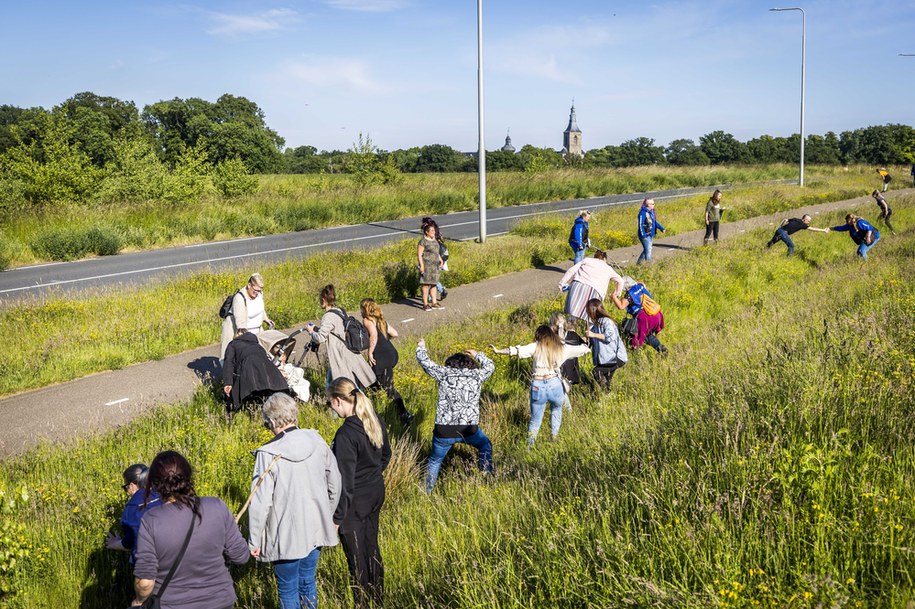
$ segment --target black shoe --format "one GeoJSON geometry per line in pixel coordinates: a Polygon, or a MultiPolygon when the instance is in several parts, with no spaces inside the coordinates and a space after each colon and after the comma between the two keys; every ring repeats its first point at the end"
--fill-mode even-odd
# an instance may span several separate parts
{"type": "Polygon", "coordinates": [[[668,354],[668,350],[666,346],[662,345],[661,345],[658,351],[661,356],[666,357],[668,354]]]}
{"type": "Polygon", "coordinates": [[[447,296],[448,293],[447,290],[444,290],[439,293],[439,300],[444,300],[447,296]]]}

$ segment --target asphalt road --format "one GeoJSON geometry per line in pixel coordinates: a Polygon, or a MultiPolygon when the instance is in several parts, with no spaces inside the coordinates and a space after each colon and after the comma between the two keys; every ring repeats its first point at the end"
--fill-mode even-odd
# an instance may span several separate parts
{"type": "MultiPolygon", "coordinates": [[[[369,248],[419,233],[420,216],[397,220],[207,243],[74,261],[14,268],[0,273],[0,307],[25,299],[41,298],[50,294],[76,291],[120,284],[141,284],[206,270],[213,271],[259,267],[267,264],[306,256],[332,249],[369,248]]],[[[523,219],[554,212],[576,212],[581,209],[595,209],[638,204],[646,195],[659,200],[712,192],[715,187],[685,188],[487,209],[487,235],[496,236],[508,232],[512,226],[523,219]]],[[[455,240],[471,240],[479,237],[479,211],[453,213],[435,217],[447,238],[455,240]]]]}

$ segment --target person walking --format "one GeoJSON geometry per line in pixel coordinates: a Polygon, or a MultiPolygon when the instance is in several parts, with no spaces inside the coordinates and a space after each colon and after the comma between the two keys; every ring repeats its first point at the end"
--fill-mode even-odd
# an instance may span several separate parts
{"type": "Polygon", "coordinates": [[[802,230],[811,230],[816,232],[829,233],[829,228],[823,229],[809,226],[812,218],[806,214],[799,218],[785,219],[776,230],[772,238],[766,243],[766,247],[769,248],[780,240],[787,245],[787,255],[791,257],[796,249],[790,235],[802,230]]]}
{"type": "Polygon", "coordinates": [[[838,232],[848,232],[851,239],[858,246],[856,254],[866,261],[868,258],[868,251],[880,240],[880,232],[875,227],[865,220],[854,214],[850,213],[846,215],[846,223],[838,226],[832,227],[830,230],[838,232]]]}
{"type": "Polygon", "coordinates": [[[913,163],[910,173],[913,179],[913,186],[915,186],[915,163],[913,163]]]}
{"type": "MultiPolygon", "coordinates": [[[[568,320],[564,314],[560,312],[555,312],[550,316],[549,325],[562,341],[564,345],[573,347],[587,345],[584,339],[575,331],[568,327],[568,320]]],[[[582,376],[579,359],[574,357],[564,361],[560,367],[560,372],[562,377],[566,382],[566,388],[582,383],[582,376]]],[[[572,408],[569,392],[567,389],[565,399],[564,408],[570,411],[572,408]]]]}
{"type": "Polygon", "coordinates": [[[586,210],[582,210],[574,222],[569,237],[569,244],[573,252],[573,265],[581,262],[585,255],[587,247],[590,247],[589,230],[589,221],[591,217],[590,211],[586,210]]]}
{"type": "Polygon", "coordinates": [[[455,443],[464,443],[478,449],[479,469],[486,474],[494,472],[492,443],[479,426],[480,410],[480,395],[483,382],[490,377],[495,368],[494,363],[483,353],[470,349],[463,353],[457,353],[447,358],[443,365],[436,364],[429,356],[424,339],[420,339],[417,345],[416,354],[417,361],[424,371],[438,383],[437,405],[425,485],[427,493],[431,494],[434,489],[443,461],[455,443]]]}
{"type": "Polygon", "coordinates": [[[435,238],[439,245],[439,254],[443,262],[439,275],[439,280],[436,285],[438,293],[438,300],[441,301],[447,297],[447,291],[443,285],[442,280],[442,273],[448,270],[449,251],[445,243],[439,226],[435,220],[430,217],[424,217],[422,220],[422,229],[424,234],[426,224],[433,226],[435,230],[435,238]]]}
{"type": "Polygon", "coordinates": [[[199,497],[195,491],[191,466],[182,455],[174,451],[158,453],[150,465],[146,485],[147,492],[158,491],[163,503],[144,514],[140,524],[134,572],[136,597],[131,606],[139,606],[152,594],[158,595],[161,609],[227,609],[233,607],[237,599],[232,578],[227,567],[228,561],[241,566],[250,560],[249,548],[227,506],[217,497],[199,497]]]}
{"type": "Polygon", "coordinates": [[[619,310],[624,310],[637,321],[637,330],[633,336],[630,345],[636,350],[646,343],[662,355],[667,355],[668,349],[659,340],[657,336],[664,328],[664,317],[659,305],[654,300],[644,284],[638,282],[627,275],[624,279],[625,297],[621,298],[614,294],[611,299],[619,310]],[[646,305],[650,305],[654,310],[650,312],[645,309],[646,305]]]}
{"type": "Polygon", "coordinates": [[[425,311],[443,308],[437,298],[437,290],[436,286],[439,282],[440,272],[444,262],[440,254],[440,246],[435,237],[435,226],[426,223],[422,228],[424,236],[419,240],[417,252],[420,275],[422,306],[425,311]]]}
{"type": "Polygon", "coordinates": [[[533,445],[538,437],[547,404],[550,404],[551,435],[554,440],[558,437],[562,421],[563,407],[566,401],[566,391],[561,374],[561,365],[567,360],[577,358],[587,353],[589,349],[587,345],[570,346],[565,344],[556,332],[549,325],[541,325],[535,330],[533,343],[499,349],[491,345],[495,353],[515,356],[521,358],[532,358],[530,394],[530,415],[527,440],[528,446],[533,445]]]}
{"type": "Polygon", "coordinates": [[[895,234],[895,232],[890,222],[890,218],[893,213],[887,202],[886,198],[881,193],[876,190],[874,190],[872,194],[880,210],[879,219],[883,220],[886,226],[891,232],[895,234]]]}
{"type": "Polygon", "coordinates": [[[568,292],[564,310],[571,318],[586,319],[585,307],[588,301],[593,298],[605,299],[611,279],[616,283],[615,293],[619,295],[622,291],[623,281],[617,272],[606,262],[607,258],[606,254],[600,250],[596,250],[592,258],[585,258],[567,270],[559,282],[559,292],[568,292]]]}
{"type": "Polygon", "coordinates": [[[341,474],[342,493],[332,520],[338,525],[339,538],[346,557],[353,586],[354,604],[357,609],[383,606],[384,567],[378,539],[380,513],[385,497],[383,472],[392,457],[385,424],[375,412],[370,401],[349,378],[333,379],[328,389],[329,406],[344,422],[337,431],[331,446],[341,474]]]}
{"type": "Polygon", "coordinates": [[[643,251],[637,260],[637,264],[645,263],[651,262],[652,252],[652,243],[657,231],[665,232],[665,228],[657,221],[655,213],[655,203],[653,199],[645,197],[638,215],[638,237],[643,247],[643,251]]]}
{"type": "Polygon", "coordinates": [[[322,288],[319,298],[320,306],[325,312],[317,326],[313,323],[307,324],[306,331],[310,333],[312,344],[327,343],[328,368],[326,378],[327,385],[335,378],[342,377],[348,378],[363,388],[367,388],[376,382],[377,378],[371,367],[361,354],[350,351],[345,342],[345,328],[344,321],[346,314],[337,304],[335,288],[331,283],[322,288]]]}
{"type": "Polygon", "coordinates": [[[148,495],[145,489],[148,471],[148,467],[144,464],[135,464],[128,467],[123,473],[123,481],[122,488],[128,495],[128,500],[120,519],[120,523],[122,534],[119,536],[110,531],[105,541],[105,547],[112,550],[126,551],[130,552],[129,564],[134,564],[136,557],[136,542],[138,537],[141,520],[144,514],[148,509],[158,506],[161,502],[159,495],[155,490],[151,490],[148,495]]]}
{"type": "Polygon", "coordinates": [[[227,346],[235,337],[237,330],[244,329],[256,336],[261,330],[265,322],[272,329],[275,325],[266,313],[263,296],[264,284],[263,279],[259,273],[254,273],[250,277],[245,287],[237,291],[232,300],[232,305],[228,315],[224,319],[221,331],[221,338],[220,361],[224,360],[227,346]]]}
{"type": "Polygon", "coordinates": [[[613,377],[616,371],[627,363],[628,355],[616,324],[604,308],[602,302],[597,299],[593,299],[587,303],[587,312],[592,324],[586,335],[591,341],[592,360],[593,364],[592,375],[599,386],[608,390],[613,377]]]}
{"type": "Polygon", "coordinates": [[[877,172],[880,176],[882,180],[882,192],[886,192],[888,188],[888,185],[892,179],[892,178],[888,171],[884,168],[878,168],[877,172]]]}
{"type": "Polygon", "coordinates": [[[717,243],[719,236],[719,225],[723,208],[720,203],[722,196],[722,192],[717,188],[710,198],[706,206],[705,213],[705,220],[706,230],[704,238],[704,245],[708,245],[710,242],[717,243]]]}
{"type": "Polygon", "coordinates": [[[315,429],[298,429],[298,409],[295,399],[278,392],[266,400],[262,408],[263,425],[275,435],[271,440],[254,451],[255,461],[251,488],[252,496],[249,509],[249,549],[255,560],[272,564],[275,575],[281,609],[318,609],[318,594],[315,576],[321,548],[337,545],[336,527],[332,518],[341,494],[341,479],[336,460],[327,444],[315,429]]]}
{"type": "Polygon", "coordinates": [[[402,397],[394,386],[393,378],[394,368],[397,364],[399,359],[399,353],[390,340],[398,337],[397,331],[387,323],[380,307],[372,298],[362,299],[360,306],[363,324],[367,329],[369,336],[368,360],[376,376],[377,382],[385,391],[389,399],[395,407],[402,424],[407,427],[413,421],[413,416],[406,408],[402,397]]]}

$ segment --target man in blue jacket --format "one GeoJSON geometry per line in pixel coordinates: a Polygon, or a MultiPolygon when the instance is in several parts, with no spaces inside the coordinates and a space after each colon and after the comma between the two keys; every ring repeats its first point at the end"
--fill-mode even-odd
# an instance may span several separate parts
{"type": "Polygon", "coordinates": [[[586,252],[586,248],[590,246],[589,231],[589,221],[591,216],[590,211],[584,209],[576,219],[571,230],[569,238],[569,244],[573,251],[574,256],[573,265],[581,262],[586,252]]]}
{"type": "Polygon", "coordinates": [[[657,222],[655,214],[655,204],[652,198],[645,198],[638,215],[638,237],[644,250],[637,260],[637,264],[651,261],[652,243],[657,231],[665,232],[664,227],[657,222]]]}
{"type": "Polygon", "coordinates": [[[843,232],[848,232],[852,240],[858,245],[857,254],[867,261],[867,252],[876,244],[880,237],[880,232],[870,223],[854,214],[849,213],[846,217],[846,223],[832,228],[829,230],[843,232]]]}

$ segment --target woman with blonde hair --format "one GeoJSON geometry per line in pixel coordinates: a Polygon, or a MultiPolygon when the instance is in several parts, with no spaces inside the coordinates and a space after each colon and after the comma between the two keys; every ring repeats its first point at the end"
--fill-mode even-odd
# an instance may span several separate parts
{"type": "Polygon", "coordinates": [[[274,322],[270,319],[265,310],[263,294],[264,281],[260,273],[252,273],[245,287],[237,291],[233,298],[229,313],[224,320],[221,333],[221,343],[220,360],[224,359],[227,346],[236,336],[237,330],[244,329],[252,334],[256,335],[261,331],[263,323],[267,323],[270,328],[274,328],[274,322]]]}
{"type": "Polygon", "coordinates": [[[385,425],[375,412],[369,399],[347,378],[336,378],[328,386],[328,397],[330,408],[345,421],[335,435],[331,448],[336,458],[341,477],[342,493],[333,518],[336,525],[352,579],[355,607],[382,607],[384,569],[378,541],[378,526],[380,513],[385,497],[383,472],[390,460],[391,450],[385,425]]]}
{"type": "Polygon", "coordinates": [[[397,331],[388,324],[379,305],[371,297],[361,300],[360,306],[363,324],[366,328],[369,336],[368,360],[377,379],[377,383],[382,387],[395,407],[404,426],[409,425],[413,418],[406,408],[402,397],[393,385],[393,371],[399,359],[398,351],[393,345],[390,339],[399,337],[397,331]]]}
{"type": "Polygon", "coordinates": [[[570,358],[576,358],[587,353],[590,349],[585,345],[573,346],[564,344],[557,333],[550,326],[542,325],[534,332],[534,342],[524,345],[513,346],[503,349],[492,347],[495,353],[511,355],[521,358],[532,358],[530,397],[530,419],[528,431],[528,446],[533,445],[537,438],[547,404],[551,405],[551,431],[553,439],[557,437],[561,426],[563,406],[566,400],[566,392],[561,375],[560,368],[564,361],[570,358]]]}

